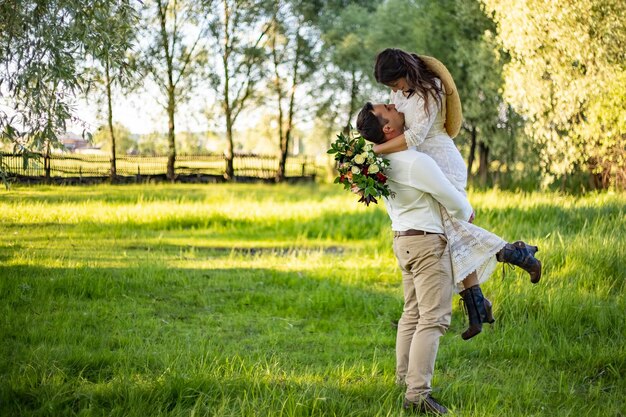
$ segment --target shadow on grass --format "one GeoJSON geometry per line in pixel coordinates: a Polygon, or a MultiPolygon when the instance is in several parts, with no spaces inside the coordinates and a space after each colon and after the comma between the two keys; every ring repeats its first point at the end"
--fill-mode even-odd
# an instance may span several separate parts
{"type": "Polygon", "coordinates": [[[51,268],[16,266],[0,268],[2,279],[0,295],[3,307],[0,377],[3,381],[0,410],[13,414],[69,415],[95,408],[108,413],[127,406],[152,409],[167,413],[175,408],[198,406],[206,411],[217,406],[231,410],[225,415],[236,415],[239,407],[250,412],[256,407],[268,407],[268,416],[287,399],[301,403],[296,407],[315,407],[325,411],[366,408],[394,387],[389,381],[393,372],[394,332],[389,323],[399,311],[400,299],[362,286],[345,285],[337,276],[299,272],[282,272],[271,269],[171,269],[146,266],[138,268],[51,268]],[[356,396],[353,390],[363,390],[362,395],[356,396]],[[387,384],[380,384],[384,373],[387,384]]]}

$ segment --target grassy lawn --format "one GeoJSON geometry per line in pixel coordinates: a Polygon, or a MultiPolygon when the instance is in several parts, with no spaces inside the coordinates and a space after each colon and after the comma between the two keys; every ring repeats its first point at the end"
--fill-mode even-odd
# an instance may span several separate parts
{"type": "MultiPolygon", "coordinates": [[[[70,187],[17,187],[0,193],[0,416],[401,416],[402,388],[394,385],[394,330],[389,323],[400,315],[401,303],[400,275],[392,253],[389,222],[383,207],[360,207],[354,196],[333,185],[282,186],[240,185],[166,185],[70,187]]],[[[434,383],[435,395],[458,416],[626,416],[626,194],[595,194],[582,197],[490,191],[469,193],[477,214],[476,223],[510,240],[523,239],[539,246],[545,277],[534,287],[521,270],[498,270],[482,289],[493,302],[497,323],[469,342],[462,341],[463,315],[455,301],[452,326],[441,342],[434,383]]]]}

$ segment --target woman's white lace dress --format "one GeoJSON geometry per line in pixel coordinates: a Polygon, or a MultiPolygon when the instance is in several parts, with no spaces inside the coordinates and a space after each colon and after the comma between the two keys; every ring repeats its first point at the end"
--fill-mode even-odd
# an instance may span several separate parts
{"type": "MultiPolygon", "coordinates": [[[[466,196],[467,176],[467,171],[465,163],[459,151],[444,128],[445,116],[445,94],[443,95],[441,105],[435,100],[429,97],[428,104],[428,112],[425,111],[423,98],[415,94],[408,98],[400,91],[391,94],[391,103],[395,104],[397,110],[405,114],[405,137],[408,145],[432,157],[452,184],[462,193],[466,196]]],[[[443,223],[450,250],[454,280],[459,290],[463,289],[461,282],[471,273],[476,271],[480,283],[484,282],[494,272],[496,265],[495,255],[507,243],[498,236],[466,221],[462,221],[450,216],[441,205],[443,223]]]]}

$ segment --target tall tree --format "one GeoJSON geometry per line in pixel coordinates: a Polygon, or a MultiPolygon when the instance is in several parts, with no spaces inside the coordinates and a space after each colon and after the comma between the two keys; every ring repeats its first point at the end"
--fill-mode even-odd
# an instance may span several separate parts
{"type": "Polygon", "coordinates": [[[476,151],[478,151],[478,177],[481,184],[485,187],[491,178],[491,162],[496,159],[511,166],[514,164],[515,152],[508,152],[516,148],[516,137],[510,135],[511,126],[519,122],[519,118],[507,107],[501,94],[503,81],[502,70],[504,56],[498,48],[495,39],[495,25],[485,14],[477,1],[470,2],[458,0],[452,13],[454,24],[458,29],[448,35],[453,36],[455,53],[453,57],[448,57],[455,73],[458,89],[463,101],[465,143],[469,142],[469,147],[467,160],[468,176],[471,176],[476,151]]]}
{"type": "Polygon", "coordinates": [[[144,33],[150,44],[142,51],[140,60],[143,67],[157,86],[164,99],[158,101],[166,113],[168,122],[168,150],[167,177],[172,181],[175,177],[176,143],[176,112],[181,103],[189,100],[191,93],[203,78],[207,67],[208,50],[206,43],[206,37],[208,21],[205,11],[213,3],[203,4],[189,0],[155,0],[146,4],[151,7],[145,8],[145,22],[144,33]]]}
{"type": "MultiPolygon", "coordinates": [[[[113,91],[115,87],[127,87],[135,73],[135,66],[125,61],[120,65],[115,65],[114,58],[126,56],[131,49],[138,29],[138,14],[131,8],[127,7],[122,3],[113,2],[104,0],[101,8],[93,17],[93,26],[108,27],[109,31],[103,36],[97,33],[97,37],[89,36],[89,42],[92,46],[94,63],[95,81],[102,86],[104,100],[106,104],[106,110],[107,132],[109,136],[111,157],[110,162],[110,174],[112,180],[116,177],[116,133],[119,129],[114,128],[113,103],[113,91]]],[[[87,95],[92,91],[88,90],[87,95]]]]}
{"type": "Polygon", "coordinates": [[[270,65],[272,69],[271,90],[275,96],[277,113],[279,145],[280,154],[276,181],[279,182],[285,179],[286,160],[290,150],[295,123],[296,103],[296,95],[306,81],[311,77],[316,66],[316,41],[319,37],[319,30],[314,26],[318,15],[312,12],[306,7],[307,3],[298,1],[275,0],[273,4],[273,11],[267,43],[270,56],[270,65]]]}
{"type": "Polygon", "coordinates": [[[330,82],[321,84],[324,88],[321,92],[328,92],[326,100],[321,106],[340,117],[343,128],[347,131],[354,117],[371,90],[374,59],[377,51],[368,44],[370,38],[368,34],[375,22],[373,14],[375,7],[372,2],[362,1],[347,5],[337,4],[333,8],[329,7],[326,11],[322,25],[325,54],[327,64],[322,76],[330,82]]]}
{"type": "MultiPolygon", "coordinates": [[[[0,129],[3,139],[11,141],[20,149],[43,149],[49,144],[58,142],[58,134],[65,131],[67,120],[75,119],[73,101],[76,95],[86,90],[90,81],[81,64],[85,58],[98,54],[102,39],[110,36],[110,20],[106,14],[110,2],[103,0],[82,1],[78,0],[16,0],[8,2],[0,2],[0,60],[3,64],[0,68],[0,94],[6,107],[0,111],[0,129]]],[[[125,10],[117,18],[132,20],[135,9],[141,4],[134,0],[120,0],[117,4],[118,10],[125,10]]],[[[120,49],[116,48],[109,53],[110,69],[116,70],[124,66],[126,58],[120,49]]]]}
{"type": "Polygon", "coordinates": [[[218,100],[224,112],[225,127],[228,144],[226,152],[226,167],[225,178],[231,181],[234,177],[234,167],[233,163],[234,149],[234,126],[242,111],[257,93],[255,89],[263,76],[263,64],[267,58],[263,48],[263,44],[271,27],[271,19],[268,12],[269,4],[264,0],[219,0],[219,7],[210,10],[212,18],[209,26],[216,52],[216,61],[213,66],[217,71],[211,78],[211,84],[218,94],[218,100]]]}
{"type": "Polygon", "coordinates": [[[593,175],[596,187],[603,188],[613,183],[626,187],[626,90],[622,87],[626,82],[626,17],[623,0],[566,0],[559,2],[499,0],[482,0],[498,25],[498,39],[511,56],[511,60],[505,67],[505,96],[515,109],[528,118],[527,131],[540,147],[542,167],[548,175],[562,177],[564,187],[567,175],[587,170],[593,175]]]}
{"type": "Polygon", "coordinates": [[[512,147],[503,145],[512,138],[504,133],[510,131],[509,124],[517,121],[512,114],[507,118],[503,99],[500,93],[502,82],[502,56],[496,47],[495,36],[495,25],[482,10],[479,2],[462,0],[423,0],[417,1],[391,0],[380,5],[376,12],[374,29],[369,32],[370,42],[379,50],[388,47],[401,48],[414,53],[434,56],[446,65],[453,76],[462,102],[464,121],[462,133],[455,141],[460,145],[467,143],[468,153],[468,173],[471,173],[478,152],[480,183],[487,183],[490,175],[489,169],[492,158],[503,159],[513,157],[507,150],[512,147]],[[399,15],[404,17],[399,20],[395,17],[399,15]]]}

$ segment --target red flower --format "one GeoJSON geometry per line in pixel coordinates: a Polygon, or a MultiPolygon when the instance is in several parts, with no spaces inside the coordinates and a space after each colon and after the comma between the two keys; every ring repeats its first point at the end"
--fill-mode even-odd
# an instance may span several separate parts
{"type": "Polygon", "coordinates": [[[368,167],[366,166],[367,167],[363,167],[361,171],[361,172],[363,175],[367,175],[368,173],[368,167]]]}
{"type": "Polygon", "coordinates": [[[387,180],[387,177],[383,174],[380,172],[379,171],[376,175],[377,180],[382,184],[385,184],[387,180]]]}

